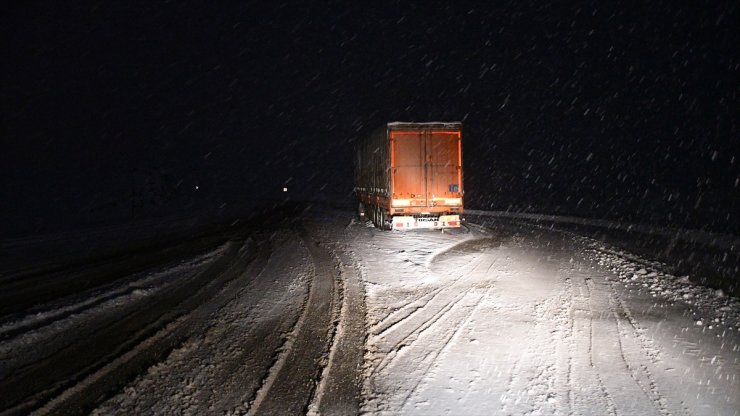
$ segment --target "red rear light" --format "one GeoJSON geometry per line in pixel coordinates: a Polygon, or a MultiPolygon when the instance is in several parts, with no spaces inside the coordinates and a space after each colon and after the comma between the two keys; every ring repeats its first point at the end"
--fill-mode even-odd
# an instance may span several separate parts
{"type": "Polygon", "coordinates": [[[403,227],[403,223],[397,223],[394,225],[398,228],[399,228],[403,227]]]}

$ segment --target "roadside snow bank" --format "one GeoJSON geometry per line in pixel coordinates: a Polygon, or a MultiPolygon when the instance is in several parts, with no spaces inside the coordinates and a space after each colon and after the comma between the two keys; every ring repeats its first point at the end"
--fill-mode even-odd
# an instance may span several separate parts
{"type": "Polygon", "coordinates": [[[633,224],[607,220],[543,214],[531,213],[520,213],[504,211],[486,211],[465,209],[466,215],[527,220],[538,222],[551,222],[563,224],[573,224],[598,227],[602,228],[638,232],[643,234],[658,235],[673,238],[692,243],[699,243],[729,250],[737,250],[740,245],[740,239],[730,234],[711,233],[700,230],[694,230],[675,228],[666,228],[656,227],[646,224],[633,224]]]}
{"type": "Polygon", "coordinates": [[[614,248],[589,238],[581,237],[580,242],[589,247],[586,256],[612,271],[627,288],[638,287],[649,292],[653,298],[682,303],[693,306],[690,308],[697,326],[705,326],[709,329],[722,326],[730,330],[737,330],[740,326],[740,300],[727,295],[720,289],[713,289],[692,283],[687,276],[676,276],[665,271],[667,266],[660,262],[647,260],[628,252],[614,248]]]}
{"type": "Polygon", "coordinates": [[[659,260],[668,266],[668,271],[677,276],[687,276],[693,282],[708,287],[721,290],[728,295],[740,297],[740,238],[729,234],[711,233],[699,230],[673,229],[657,227],[646,224],[630,224],[603,220],[539,214],[529,214],[493,211],[484,211],[468,210],[466,214],[468,219],[484,224],[492,224],[498,222],[507,222],[527,224],[593,238],[620,249],[638,254],[644,258],[659,260]]]}

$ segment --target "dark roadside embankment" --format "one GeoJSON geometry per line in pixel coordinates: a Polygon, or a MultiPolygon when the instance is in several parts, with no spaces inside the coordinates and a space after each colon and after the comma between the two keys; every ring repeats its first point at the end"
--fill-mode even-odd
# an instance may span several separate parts
{"type": "Polygon", "coordinates": [[[297,217],[305,208],[301,203],[267,201],[255,207],[246,210],[157,219],[126,224],[118,224],[68,232],[0,240],[0,285],[5,301],[0,301],[0,317],[14,314],[40,303],[94,289],[103,285],[114,283],[118,279],[163,263],[191,257],[231,239],[238,238],[297,217]]]}

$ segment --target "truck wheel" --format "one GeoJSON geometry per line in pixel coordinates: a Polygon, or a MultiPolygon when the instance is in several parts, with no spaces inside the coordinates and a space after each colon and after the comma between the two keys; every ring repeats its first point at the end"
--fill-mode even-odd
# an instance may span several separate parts
{"type": "Polygon", "coordinates": [[[384,231],[389,229],[389,228],[386,221],[387,217],[385,211],[381,209],[380,212],[380,229],[384,231]]]}

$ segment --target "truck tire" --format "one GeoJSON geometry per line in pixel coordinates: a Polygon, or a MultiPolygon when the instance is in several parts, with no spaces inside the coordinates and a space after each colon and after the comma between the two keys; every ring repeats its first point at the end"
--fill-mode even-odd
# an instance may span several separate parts
{"type": "Polygon", "coordinates": [[[387,225],[386,219],[387,221],[387,216],[385,211],[381,209],[380,212],[380,226],[379,228],[383,231],[389,230],[388,223],[387,225]]]}

